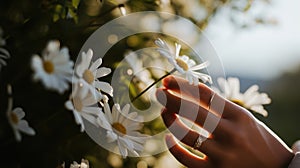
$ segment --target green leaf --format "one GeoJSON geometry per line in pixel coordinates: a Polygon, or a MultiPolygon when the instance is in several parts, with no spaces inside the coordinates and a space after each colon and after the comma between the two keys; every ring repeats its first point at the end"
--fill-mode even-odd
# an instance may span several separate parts
{"type": "Polygon", "coordinates": [[[69,8],[68,11],[71,16],[76,24],[78,23],[78,18],[77,13],[73,10],[69,8]]]}
{"type": "Polygon", "coordinates": [[[76,10],[78,8],[80,1],[81,0],[72,0],[72,5],[76,10]]]}
{"type": "Polygon", "coordinates": [[[59,20],[61,18],[65,18],[65,15],[63,14],[65,10],[62,5],[58,4],[57,4],[54,9],[53,20],[53,22],[55,22],[59,20]]]}

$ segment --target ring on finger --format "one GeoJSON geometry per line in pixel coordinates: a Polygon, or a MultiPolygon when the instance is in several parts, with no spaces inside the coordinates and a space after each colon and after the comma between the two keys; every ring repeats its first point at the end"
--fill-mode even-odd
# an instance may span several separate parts
{"type": "Polygon", "coordinates": [[[212,109],[211,108],[212,102],[214,98],[216,93],[214,92],[213,92],[209,101],[208,106],[208,110],[212,109]]]}
{"type": "Polygon", "coordinates": [[[195,142],[193,146],[194,149],[198,149],[199,151],[201,144],[202,146],[202,144],[206,139],[207,138],[201,135],[199,135],[195,142]]]}

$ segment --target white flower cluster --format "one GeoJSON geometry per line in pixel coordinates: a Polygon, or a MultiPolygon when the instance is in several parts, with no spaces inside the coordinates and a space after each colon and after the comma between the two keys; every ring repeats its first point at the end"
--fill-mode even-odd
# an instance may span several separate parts
{"type": "MultiPolygon", "coordinates": [[[[109,102],[109,97],[113,97],[113,88],[109,83],[99,80],[111,73],[111,69],[106,67],[100,67],[102,64],[102,58],[93,59],[93,49],[81,53],[80,62],[73,68],[74,63],[70,59],[69,51],[66,47],[60,48],[60,41],[50,41],[41,56],[35,55],[32,58],[32,67],[34,71],[34,80],[40,80],[45,87],[50,90],[54,90],[61,94],[68,90],[72,84],[72,91],[65,105],[67,109],[72,111],[76,123],[81,126],[81,132],[86,131],[85,121],[91,123],[98,129],[104,130],[106,133],[105,141],[109,143],[115,143],[118,147],[120,154],[125,158],[130,154],[137,157],[144,149],[144,144],[148,136],[139,132],[142,127],[143,118],[136,112],[130,112],[130,105],[126,104],[122,109],[118,103],[110,107],[109,102]]],[[[163,40],[159,39],[154,42],[158,45],[157,51],[168,60],[170,64],[174,67],[173,71],[177,71],[181,75],[185,76],[189,83],[195,85],[199,85],[199,79],[205,82],[212,83],[211,76],[196,71],[207,68],[208,64],[207,62],[197,65],[194,60],[185,55],[180,56],[181,45],[176,43],[175,46],[175,53],[163,40]]],[[[239,82],[237,78],[229,78],[228,81],[221,79],[218,80],[221,90],[214,89],[228,99],[251,110],[266,116],[267,112],[262,106],[271,102],[267,94],[258,92],[258,85],[251,86],[243,95],[239,90],[239,82]]],[[[9,97],[8,104],[7,117],[14,131],[16,139],[20,142],[21,138],[20,131],[29,135],[35,135],[35,132],[23,118],[25,114],[21,108],[12,109],[12,97],[9,97]]],[[[140,74],[136,76],[139,81],[149,86],[148,89],[158,82],[153,80],[149,71],[138,73],[143,68],[143,64],[133,52],[126,57],[127,63],[131,66],[134,74],[140,74]]],[[[11,88],[9,84],[8,92],[11,96],[11,88]]],[[[83,167],[77,163],[75,166],[83,167]]]]}
{"type": "MultiPolygon", "coordinates": [[[[74,160],[72,164],[70,164],[70,168],[90,168],[89,163],[89,161],[85,159],[83,159],[82,158],[81,163],[78,163],[75,161],[74,160]]],[[[64,162],[63,164],[62,162],[62,164],[57,167],[60,168],[65,168],[66,167],[64,162]]]]}
{"type": "Polygon", "coordinates": [[[6,66],[8,64],[5,62],[5,58],[6,59],[10,58],[10,53],[4,48],[2,47],[6,44],[6,40],[2,38],[4,37],[2,37],[3,35],[3,31],[1,27],[0,28],[0,72],[2,68],[2,66],[6,66]]]}
{"type": "Polygon", "coordinates": [[[100,58],[96,60],[92,63],[91,61],[93,57],[93,52],[90,48],[87,53],[83,52],[80,63],[75,67],[76,75],[73,80],[73,89],[70,96],[70,100],[66,102],[67,109],[72,110],[75,118],[76,123],[81,125],[81,131],[85,130],[83,119],[100,128],[105,129],[107,133],[107,142],[111,143],[116,142],[120,152],[123,157],[127,157],[129,151],[134,155],[139,156],[138,152],[142,152],[144,140],[145,135],[138,132],[142,125],[140,123],[142,119],[137,122],[136,118],[140,118],[135,111],[130,113],[129,112],[130,105],[127,105],[121,110],[118,104],[115,104],[111,111],[108,101],[108,96],[113,96],[113,89],[109,83],[101,81],[98,79],[111,73],[111,69],[104,67],[99,67],[102,63],[102,59],[100,58]],[[101,107],[98,107],[100,103],[101,107]],[[104,108],[104,111],[101,109],[104,108]]]}
{"type": "Polygon", "coordinates": [[[115,104],[111,111],[108,102],[108,96],[113,97],[113,88],[109,83],[99,80],[99,78],[107,76],[111,73],[111,68],[100,67],[103,59],[99,58],[93,61],[93,51],[90,49],[86,52],[81,53],[80,63],[75,66],[73,71],[73,63],[70,59],[69,53],[67,48],[60,49],[60,43],[57,41],[50,41],[48,44],[41,57],[35,54],[32,59],[32,67],[35,73],[33,79],[42,81],[42,82],[47,89],[54,90],[62,93],[69,89],[69,83],[71,83],[73,88],[68,101],[65,103],[66,109],[73,111],[75,122],[81,126],[81,132],[86,130],[84,120],[85,120],[100,129],[105,129],[107,133],[107,142],[117,144],[120,152],[123,157],[127,157],[129,152],[136,156],[143,150],[143,145],[146,136],[137,131],[142,128],[142,118],[135,112],[129,113],[129,105],[125,105],[121,111],[119,104],[115,104]]]}

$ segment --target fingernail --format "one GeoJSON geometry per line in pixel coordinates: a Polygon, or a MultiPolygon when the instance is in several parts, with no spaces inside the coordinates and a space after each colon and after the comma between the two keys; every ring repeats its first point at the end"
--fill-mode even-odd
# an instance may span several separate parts
{"type": "Polygon", "coordinates": [[[159,88],[156,92],[156,96],[158,101],[164,106],[166,105],[167,99],[166,95],[164,91],[160,89],[159,88]]]}
{"type": "Polygon", "coordinates": [[[161,110],[161,114],[162,116],[166,114],[164,113],[167,113],[167,110],[164,106],[161,110]]]}
{"type": "Polygon", "coordinates": [[[167,86],[170,80],[169,77],[167,77],[163,79],[162,82],[163,86],[167,86]]]}
{"type": "Polygon", "coordinates": [[[169,86],[170,82],[175,78],[172,76],[168,76],[162,80],[162,83],[165,87],[169,86]]]}

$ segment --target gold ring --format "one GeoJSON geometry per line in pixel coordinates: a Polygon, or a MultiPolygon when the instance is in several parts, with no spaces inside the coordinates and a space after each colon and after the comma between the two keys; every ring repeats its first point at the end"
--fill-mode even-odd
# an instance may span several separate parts
{"type": "Polygon", "coordinates": [[[206,138],[200,135],[199,136],[195,142],[193,147],[194,149],[198,149],[199,150],[201,145],[206,138]]]}
{"type": "Polygon", "coordinates": [[[208,105],[208,109],[209,111],[211,107],[210,107],[214,98],[216,93],[214,91],[209,101],[208,105]]]}

